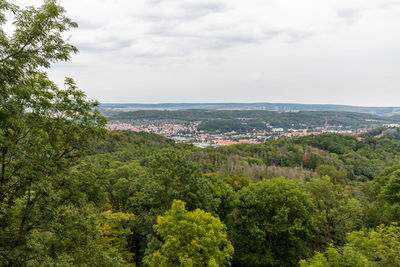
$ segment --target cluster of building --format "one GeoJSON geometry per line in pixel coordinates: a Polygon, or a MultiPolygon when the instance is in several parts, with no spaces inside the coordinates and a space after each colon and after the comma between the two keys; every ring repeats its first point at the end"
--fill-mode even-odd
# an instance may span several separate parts
{"type": "Polygon", "coordinates": [[[139,132],[140,131],[159,134],[172,139],[180,143],[191,143],[199,147],[220,146],[227,146],[235,144],[244,144],[242,143],[256,144],[263,143],[269,140],[284,137],[289,138],[302,136],[315,135],[326,133],[333,133],[355,135],[366,131],[365,129],[361,130],[337,130],[319,127],[319,128],[312,131],[305,129],[298,130],[296,129],[291,129],[285,130],[282,128],[269,128],[265,130],[258,130],[245,133],[228,132],[226,133],[207,133],[203,131],[199,131],[197,128],[198,123],[189,123],[185,124],[175,123],[147,123],[133,125],[126,123],[113,123],[107,124],[107,128],[111,130],[126,130],[139,132]]]}
{"type": "Polygon", "coordinates": [[[110,123],[105,126],[110,130],[128,130],[137,132],[142,130],[130,124],[124,123],[110,123]]]}
{"type": "Polygon", "coordinates": [[[168,137],[182,136],[182,133],[189,131],[189,132],[194,131],[196,131],[196,128],[192,126],[186,126],[182,124],[149,124],[149,123],[141,125],[134,125],[126,123],[110,123],[105,126],[110,130],[128,130],[138,132],[142,131],[146,132],[155,133],[168,137]]]}

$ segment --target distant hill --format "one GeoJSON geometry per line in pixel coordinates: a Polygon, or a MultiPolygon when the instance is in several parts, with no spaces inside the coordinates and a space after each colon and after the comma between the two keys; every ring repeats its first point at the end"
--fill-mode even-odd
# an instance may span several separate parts
{"type": "Polygon", "coordinates": [[[385,124],[398,123],[398,118],[365,113],[334,111],[310,111],[288,112],[281,112],[261,110],[201,110],[139,110],[122,112],[109,116],[109,119],[114,122],[119,122],[134,123],[138,121],[151,121],[174,120],[190,122],[199,121],[203,122],[199,125],[199,129],[211,131],[230,131],[234,130],[247,131],[253,129],[265,129],[266,125],[285,129],[294,128],[305,128],[312,129],[318,127],[324,127],[326,122],[332,127],[343,127],[355,129],[364,128],[372,128],[381,126],[385,124]]]}
{"type": "Polygon", "coordinates": [[[138,110],[189,110],[187,109],[196,110],[262,110],[282,112],[313,111],[339,111],[365,113],[387,116],[398,115],[400,114],[400,107],[368,107],[341,105],[319,104],[305,104],[283,103],[171,103],[149,104],[125,103],[103,103],[100,108],[104,114],[115,114],[116,112],[138,110]]]}

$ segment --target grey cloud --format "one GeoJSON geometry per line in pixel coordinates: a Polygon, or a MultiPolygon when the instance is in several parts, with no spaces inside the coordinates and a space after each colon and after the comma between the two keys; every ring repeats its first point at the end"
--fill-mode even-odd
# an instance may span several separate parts
{"type": "Polygon", "coordinates": [[[196,51],[215,50],[221,50],[240,45],[255,44],[265,42],[272,39],[281,37],[289,43],[298,42],[303,40],[312,36],[313,32],[305,32],[292,29],[273,29],[252,31],[234,31],[222,28],[215,30],[203,30],[191,33],[179,31],[167,26],[157,26],[147,33],[147,36],[143,37],[137,36],[130,39],[125,39],[110,37],[102,39],[95,39],[90,42],[81,42],[76,45],[82,51],[91,53],[112,52],[119,51],[125,49],[125,53],[129,53],[133,57],[153,59],[151,58],[179,57],[183,57],[191,54],[196,51]],[[144,43],[138,43],[141,39],[146,40],[144,43]],[[146,51],[142,51],[144,47],[146,51]]]}
{"type": "Polygon", "coordinates": [[[274,38],[283,37],[288,43],[299,42],[314,35],[314,33],[310,31],[302,31],[291,29],[269,29],[265,30],[254,27],[254,31],[237,31],[222,27],[216,27],[216,29],[207,29],[199,31],[195,33],[181,32],[180,31],[168,26],[157,26],[147,33],[160,42],[160,46],[162,46],[165,39],[171,39],[174,44],[179,44],[178,48],[173,45],[167,46],[165,50],[165,54],[152,54],[145,57],[152,57],[161,56],[166,57],[171,55],[174,56],[185,56],[197,50],[220,50],[243,44],[254,44],[264,42],[274,38]]]}
{"type": "MultiPolygon", "coordinates": [[[[184,57],[197,51],[216,50],[221,50],[241,45],[252,44],[259,44],[275,38],[279,38],[288,43],[298,42],[310,37],[315,33],[293,28],[294,29],[269,28],[253,18],[235,19],[235,13],[229,12],[232,10],[228,2],[220,0],[190,0],[186,1],[168,0],[147,0],[148,9],[136,10],[136,14],[129,12],[126,18],[128,22],[124,34],[118,34],[115,30],[115,25],[101,27],[94,22],[83,19],[79,20],[83,32],[93,36],[92,38],[84,38],[76,45],[81,51],[90,53],[117,52],[121,50],[130,57],[139,58],[147,58],[184,57]],[[139,25],[141,32],[137,32],[133,27],[135,23],[139,25]],[[211,15],[220,13],[218,19],[211,15]],[[132,32],[126,30],[132,27],[132,32]]],[[[351,13],[342,11],[343,15],[351,13]]]]}
{"type": "Polygon", "coordinates": [[[263,40],[264,38],[264,36],[258,36],[250,34],[230,34],[223,36],[219,37],[215,37],[216,40],[219,40],[225,42],[223,43],[232,44],[240,44],[253,43],[257,43],[263,40]]]}
{"type": "Polygon", "coordinates": [[[170,21],[190,21],[195,20],[208,15],[211,13],[206,11],[202,10],[204,11],[192,11],[194,12],[181,11],[173,14],[171,13],[162,12],[158,11],[154,11],[144,14],[138,15],[134,15],[134,17],[145,20],[146,21],[161,22],[170,21]]]}
{"type": "Polygon", "coordinates": [[[379,8],[386,9],[391,8],[400,7],[400,1],[388,1],[379,5],[379,8]]]}
{"type": "Polygon", "coordinates": [[[100,40],[94,40],[91,42],[77,42],[76,45],[79,50],[85,52],[95,53],[115,51],[127,48],[131,46],[131,45],[135,43],[135,40],[126,40],[117,38],[113,38],[109,37],[111,38],[107,38],[100,40]]]}
{"type": "Polygon", "coordinates": [[[176,4],[177,8],[188,10],[200,10],[217,11],[221,11],[227,8],[227,6],[225,2],[221,0],[207,0],[189,1],[163,0],[147,0],[147,1],[150,5],[155,4],[161,5],[162,4],[176,4]]]}
{"type": "Polygon", "coordinates": [[[153,27],[147,32],[148,35],[152,35],[157,37],[171,37],[176,38],[174,37],[183,38],[201,38],[202,36],[201,34],[195,33],[190,33],[182,32],[175,30],[173,26],[171,25],[157,25],[153,27]]]}
{"type": "Polygon", "coordinates": [[[225,40],[230,41],[234,43],[260,43],[275,38],[281,37],[285,37],[287,42],[293,43],[294,42],[298,42],[310,37],[315,34],[311,31],[302,31],[294,29],[269,29],[262,31],[262,34],[249,34],[235,35],[225,40]]]}
{"type": "Polygon", "coordinates": [[[361,13],[364,9],[347,8],[343,8],[337,11],[337,17],[342,21],[348,24],[351,24],[356,22],[360,17],[361,13]]]}
{"type": "Polygon", "coordinates": [[[179,8],[191,14],[199,17],[203,15],[216,13],[224,11],[228,9],[227,5],[225,3],[221,2],[206,2],[196,3],[184,2],[179,8]]]}
{"type": "Polygon", "coordinates": [[[183,49],[181,50],[177,49],[175,50],[171,50],[165,51],[159,52],[161,51],[135,51],[131,52],[131,57],[135,58],[152,59],[168,58],[177,57],[181,57],[190,54],[190,52],[183,49]]]}
{"type": "Polygon", "coordinates": [[[340,9],[337,13],[338,17],[343,18],[353,18],[359,15],[359,10],[351,8],[342,8],[344,9],[340,9]]]}
{"type": "Polygon", "coordinates": [[[277,37],[281,36],[285,36],[289,38],[291,42],[296,41],[300,41],[306,38],[310,37],[315,34],[311,31],[303,31],[292,29],[266,29],[266,30],[254,28],[256,30],[254,34],[250,31],[246,32],[238,33],[231,29],[222,27],[220,28],[216,27],[216,29],[206,29],[202,31],[195,33],[188,33],[176,31],[172,27],[168,26],[156,26],[148,32],[151,35],[170,37],[192,38],[195,39],[210,39],[219,40],[230,43],[257,43],[277,37]],[[210,32],[215,32],[212,34],[208,33],[210,32]]]}
{"type": "Polygon", "coordinates": [[[294,29],[267,29],[258,21],[252,18],[242,19],[235,19],[234,13],[231,13],[231,7],[227,1],[217,0],[189,0],[185,1],[169,0],[147,0],[149,7],[146,13],[137,13],[132,15],[136,22],[147,26],[143,36],[136,36],[145,40],[151,40],[149,47],[150,51],[137,51],[138,47],[132,47],[130,51],[134,56],[150,58],[174,56],[184,56],[200,50],[219,50],[242,44],[250,44],[261,43],[276,37],[282,37],[283,40],[289,43],[301,41],[313,35],[313,33],[294,29]],[[214,21],[215,17],[211,16],[218,13],[221,18],[214,21]],[[153,48],[157,52],[151,51],[153,48]]]}
{"type": "Polygon", "coordinates": [[[288,41],[289,43],[293,43],[300,42],[311,37],[315,35],[315,33],[311,31],[302,31],[290,30],[286,30],[281,32],[284,36],[288,37],[288,41]]]}
{"type": "Polygon", "coordinates": [[[56,63],[52,66],[55,68],[60,69],[78,69],[82,68],[86,66],[85,64],[74,63],[68,62],[69,63],[62,62],[64,63],[56,63]]]}
{"type": "Polygon", "coordinates": [[[150,9],[148,10],[153,10],[144,14],[133,14],[133,17],[151,21],[189,21],[196,20],[203,17],[213,14],[217,13],[222,12],[228,9],[227,5],[223,2],[219,1],[207,2],[190,2],[184,1],[176,5],[173,11],[165,9],[165,5],[169,2],[176,2],[163,0],[165,1],[151,0],[152,3],[158,4],[157,8],[150,9]]]}
{"type": "Polygon", "coordinates": [[[150,4],[158,4],[162,2],[166,1],[168,0],[148,0],[146,1],[150,4]]]}
{"type": "Polygon", "coordinates": [[[102,26],[98,24],[88,20],[84,19],[79,19],[75,21],[78,23],[79,29],[84,30],[93,30],[100,29],[102,26]]]}

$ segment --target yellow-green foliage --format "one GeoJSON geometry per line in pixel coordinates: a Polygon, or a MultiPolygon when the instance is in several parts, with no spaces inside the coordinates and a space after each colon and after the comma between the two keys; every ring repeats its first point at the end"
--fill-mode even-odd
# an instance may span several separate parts
{"type": "Polygon", "coordinates": [[[199,209],[189,212],[185,210],[185,202],[178,200],[174,200],[171,210],[167,211],[165,215],[157,217],[157,223],[154,228],[164,241],[161,248],[153,253],[149,259],[150,266],[223,266],[228,265],[233,253],[233,248],[230,242],[228,241],[225,227],[218,218],[213,217],[211,214],[199,209]]]}
{"type": "Polygon", "coordinates": [[[342,248],[335,248],[331,246],[323,253],[318,253],[312,258],[308,260],[304,260],[300,261],[301,267],[307,267],[330,266],[334,267],[339,266],[364,266],[369,267],[382,266],[400,266],[400,228],[396,223],[389,226],[381,225],[371,232],[357,231],[348,234],[347,242],[342,248]]]}
{"type": "Polygon", "coordinates": [[[39,229],[35,229],[27,236],[26,249],[30,253],[24,263],[27,266],[135,266],[132,262],[133,255],[127,249],[126,237],[131,233],[129,229],[124,226],[133,219],[133,215],[119,212],[115,213],[109,211],[99,214],[95,209],[88,207],[81,209],[66,206],[58,209],[53,226],[46,230],[39,229]]]}
{"type": "Polygon", "coordinates": [[[227,177],[226,177],[223,179],[225,183],[231,187],[234,191],[237,191],[251,184],[251,180],[249,178],[237,176],[238,175],[231,175],[227,177]]]}
{"type": "Polygon", "coordinates": [[[105,240],[112,247],[116,249],[121,252],[127,260],[131,260],[133,255],[127,250],[127,242],[126,237],[132,234],[131,230],[128,226],[130,221],[134,220],[134,215],[129,213],[117,212],[113,213],[111,210],[101,213],[102,217],[100,219],[102,233],[105,240]]]}

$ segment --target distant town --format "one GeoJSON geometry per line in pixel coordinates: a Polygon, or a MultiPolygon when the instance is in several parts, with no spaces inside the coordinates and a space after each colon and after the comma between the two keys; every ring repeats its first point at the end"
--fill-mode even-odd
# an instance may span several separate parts
{"type": "Polygon", "coordinates": [[[395,115],[385,116],[365,113],[338,111],[311,111],[283,112],[259,110],[148,110],[120,111],[118,106],[108,115],[109,121],[107,128],[111,130],[126,130],[138,132],[142,131],[151,133],[155,133],[174,140],[180,143],[190,143],[200,147],[209,147],[226,146],[244,143],[257,144],[276,139],[332,133],[348,135],[358,135],[374,128],[381,127],[391,128],[400,126],[400,117],[395,115]]]}
{"type": "MultiPolygon", "coordinates": [[[[127,130],[137,132],[141,131],[158,134],[180,143],[190,143],[199,147],[207,147],[211,146],[215,147],[220,146],[229,146],[229,145],[246,143],[255,144],[263,143],[269,140],[274,139],[283,138],[281,137],[289,138],[302,136],[315,135],[327,133],[333,133],[351,135],[357,135],[367,131],[370,129],[358,129],[354,130],[340,129],[336,126],[332,130],[328,124],[324,127],[317,127],[311,130],[309,129],[289,129],[268,127],[266,130],[255,130],[245,133],[238,133],[234,131],[222,133],[210,133],[196,129],[200,122],[185,124],[172,123],[160,124],[145,122],[147,123],[133,125],[128,123],[111,123],[107,124],[107,128],[111,130],[127,130]]],[[[386,124],[385,127],[400,127],[400,124],[386,124]]]]}

